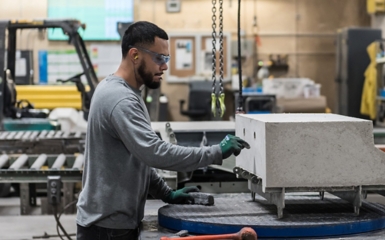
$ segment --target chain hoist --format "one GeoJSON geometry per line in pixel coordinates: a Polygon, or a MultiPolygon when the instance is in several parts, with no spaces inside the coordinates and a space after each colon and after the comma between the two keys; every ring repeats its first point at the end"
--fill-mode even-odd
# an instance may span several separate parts
{"type": "Polygon", "coordinates": [[[225,101],[225,97],[223,87],[223,66],[224,68],[223,59],[223,0],[219,0],[219,69],[219,91],[216,91],[216,61],[217,60],[216,53],[217,52],[216,47],[217,36],[216,31],[216,0],[212,0],[213,7],[212,8],[212,30],[213,28],[212,37],[212,82],[213,80],[211,99],[211,107],[214,118],[218,116],[222,117],[226,109],[224,101],[225,101]]]}
{"type": "Polygon", "coordinates": [[[241,43],[240,30],[241,32],[240,23],[240,18],[241,0],[238,0],[238,12],[237,17],[238,15],[237,22],[237,32],[238,58],[238,67],[239,87],[238,106],[236,112],[236,114],[244,113],[243,108],[243,100],[242,91],[243,93],[242,86],[242,75],[241,52],[241,43]]]}

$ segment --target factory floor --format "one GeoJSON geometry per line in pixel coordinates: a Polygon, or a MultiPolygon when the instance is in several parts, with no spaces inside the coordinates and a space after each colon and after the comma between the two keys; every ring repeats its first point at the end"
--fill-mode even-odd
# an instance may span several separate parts
{"type": "MultiPolygon", "coordinates": [[[[51,215],[40,215],[41,211],[38,207],[33,211],[31,215],[25,216],[20,216],[20,199],[17,197],[11,197],[9,198],[0,198],[0,240],[52,239],[53,240],[58,239],[56,231],[56,223],[54,217],[51,215]],[[43,238],[44,235],[50,235],[50,238],[43,238]]],[[[173,232],[158,227],[157,217],[158,209],[166,204],[159,200],[148,200],[145,207],[144,229],[142,232],[141,239],[159,239],[163,236],[174,236],[173,232]]],[[[358,235],[350,236],[342,236],[335,238],[315,238],[318,239],[368,239],[372,240],[377,239],[385,239],[385,230],[358,235]]],[[[74,213],[69,215],[62,215],[60,221],[69,235],[76,232],[76,226],[75,222],[76,216],[74,213]]],[[[385,197],[374,195],[368,195],[368,201],[380,203],[385,205],[385,197]]],[[[76,239],[73,235],[71,239],[76,239]]]]}
{"type": "MultiPolygon", "coordinates": [[[[38,206],[32,211],[31,215],[25,216],[20,216],[20,199],[17,197],[12,197],[8,198],[0,198],[0,240],[18,240],[41,239],[51,239],[53,240],[61,238],[53,236],[57,235],[55,218],[51,215],[41,215],[41,210],[38,206]],[[45,234],[49,235],[49,238],[42,238],[45,234]]],[[[158,239],[162,236],[172,236],[174,235],[166,230],[159,231],[157,224],[157,213],[159,208],[166,204],[159,200],[148,200],[145,209],[144,229],[141,239],[158,239]]],[[[76,214],[63,215],[60,217],[60,221],[68,234],[76,233],[76,214]]],[[[71,239],[76,239],[73,235],[71,239]]]]}

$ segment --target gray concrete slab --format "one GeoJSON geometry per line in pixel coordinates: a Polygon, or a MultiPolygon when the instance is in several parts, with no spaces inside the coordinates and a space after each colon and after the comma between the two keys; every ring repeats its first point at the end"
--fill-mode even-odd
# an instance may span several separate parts
{"type": "Polygon", "coordinates": [[[236,135],[246,140],[251,145],[251,149],[242,151],[236,159],[236,165],[262,178],[263,190],[267,188],[312,187],[338,187],[368,185],[385,185],[385,154],[374,146],[372,121],[332,114],[282,114],[250,115],[245,114],[236,116],[236,135]]]}

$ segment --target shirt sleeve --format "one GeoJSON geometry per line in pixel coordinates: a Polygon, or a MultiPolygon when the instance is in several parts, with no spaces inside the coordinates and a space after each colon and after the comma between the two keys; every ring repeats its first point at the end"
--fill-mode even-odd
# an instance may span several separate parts
{"type": "Polygon", "coordinates": [[[198,148],[196,147],[185,147],[171,144],[160,139],[152,129],[150,123],[147,119],[143,107],[138,99],[133,96],[122,100],[113,109],[110,116],[110,121],[114,130],[129,152],[149,166],[160,169],[176,171],[190,171],[212,164],[222,165],[222,153],[219,145],[198,148]]]}
{"type": "Polygon", "coordinates": [[[154,168],[151,168],[150,182],[149,193],[151,196],[157,199],[162,199],[162,200],[172,191],[173,191],[166,183],[158,174],[154,168]]]}

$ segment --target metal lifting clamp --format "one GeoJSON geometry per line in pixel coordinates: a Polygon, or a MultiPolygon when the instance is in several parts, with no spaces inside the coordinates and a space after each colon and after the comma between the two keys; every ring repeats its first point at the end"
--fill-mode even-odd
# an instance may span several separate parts
{"type": "Polygon", "coordinates": [[[211,106],[212,112],[214,117],[221,116],[219,117],[223,117],[224,113],[226,110],[225,104],[224,103],[225,97],[224,93],[220,93],[218,97],[215,93],[212,93],[211,96],[211,106]]]}

